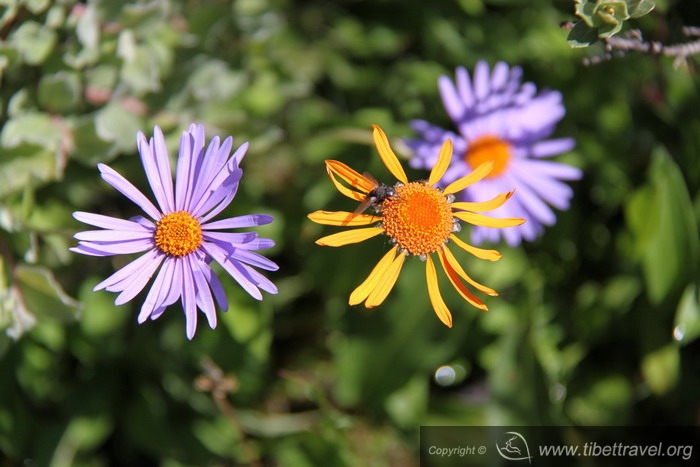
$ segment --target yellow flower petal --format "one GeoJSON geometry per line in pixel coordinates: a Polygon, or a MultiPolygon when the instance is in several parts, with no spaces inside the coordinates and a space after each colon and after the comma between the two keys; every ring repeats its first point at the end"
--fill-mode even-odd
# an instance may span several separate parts
{"type": "Polygon", "coordinates": [[[341,232],[320,238],[315,243],[322,246],[328,246],[335,247],[358,243],[383,233],[383,228],[375,227],[366,228],[350,230],[341,232]]]}
{"type": "Polygon", "coordinates": [[[526,221],[521,218],[495,218],[471,212],[454,212],[453,215],[458,218],[473,225],[496,228],[500,228],[517,226],[522,224],[526,221]]]}
{"type": "MultiPolygon", "coordinates": [[[[445,247],[440,253],[441,255],[440,259],[443,261],[443,254],[448,266],[464,280],[478,290],[483,293],[490,296],[497,296],[498,294],[495,290],[480,283],[474,280],[467,274],[449,249],[445,247]]],[[[447,268],[445,264],[443,266],[447,273],[447,268]]]]}
{"type": "Polygon", "coordinates": [[[372,308],[381,304],[385,299],[394,286],[406,258],[406,254],[400,252],[398,255],[380,278],[378,283],[371,292],[367,298],[365,305],[368,308],[372,308]]]}
{"type": "Polygon", "coordinates": [[[375,183],[341,162],[333,160],[325,160],[329,176],[339,192],[348,197],[355,200],[360,201],[364,200],[367,194],[375,188],[375,183]],[[349,189],[343,185],[336,179],[334,173],[351,186],[361,191],[359,192],[349,189]]]}
{"type": "Polygon", "coordinates": [[[364,214],[354,215],[353,213],[341,211],[337,212],[332,212],[320,210],[309,214],[306,216],[314,222],[322,225],[343,226],[360,226],[372,224],[381,220],[381,217],[364,214]]]}
{"type": "Polygon", "coordinates": [[[444,191],[445,194],[454,194],[479,181],[486,177],[493,169],[494,164],[492,160],[481,164],[470,174],[455,181],[446,187],[444,191]]]}
{"type": "Polygon", "coordinates": [[[454,244],[471,254],[480,259],[492,261],[496,261],[502,258],[502,255],[497,251],[492,249],[488,250],[479,248],[468,244],[464,242],[454,234],[450,234],[450,241],[454,242],[454,244]]]}
{"type": "Polygon", "coordinates": [[[451,161],[453,150],[452,140],[448,139],[442,145],[437,162],[431,171],[428,182],[429,185],[434,186],[444,175],[451,161]]]}
{"type": "Polygon", "coordinates": [[[458,292],[468,303],[477,308],[485,311],[487,308],[485,304],[469,291],[466,287],[460,280],[455,270],[451,266],[444,256],[440,252],[438,255],[441,263],[451,283],[458,292]]]}
{"type": "Polygon", "coordinates": [[[386,253],[373,269],[368,276],[351,294],[349,298],[349,305],[356,305],[365,300],[376,287],[386,271],[392,264],[398,250],[398,246],[394,246],[390,251],[386,253]]]}
{"type": "Polygon", "coordinates": [[[429,297],[434,310],[439,319],[447,326],[451,328],[452,326],[452,318],[449,310],[440,295],[435,266],[429,254],[426,259],[426,278],[429,297]]]}
{"type": "Polygon", "coordinates": [[[387,168],[400,182],[407,184],[408,182],[407,177],[397,157],[390,146],[386,135],[378,125],[373,125],[373,139],[380,157],[387,168]]]}
{"type": "Polygon", "coordinates": [[[481,202],[456,202],[452,203],[452,208],[469,211],[483,212],[490,211],[499,207],[505,203],[513,194],[515,190],[498,195],[489,201],[481,202]]]}

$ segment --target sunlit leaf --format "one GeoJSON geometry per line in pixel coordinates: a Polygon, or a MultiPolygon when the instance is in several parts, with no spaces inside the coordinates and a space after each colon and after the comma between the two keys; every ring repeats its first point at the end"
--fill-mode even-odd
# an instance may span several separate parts
{"type": "Polygon", "coordinates": [[[57,35],[55,31],[47,28],[40,24],[33,21],[25,21],[15,32],[12,36],[12,42],[25,62],[30,65],[39,65],[45,61],[53,49],[57,41],[57,35]]]}
{"type": "Polygon", "coordinates": [[[652,11],[656,7],[654,0],[625,0],[627,4],[630,17],[637,18],[645,15],[652,11]]]}
{"type": "Polygon", "coordinates": [[[645,381],[653,393],[659,395],[663,395],[676,386],[679,377],[680,365],[680,359],[679,348],[675,343],[671,343],[644,356],[641,365],[642,374],[644,375],[645,381]]]}
{"type": "Polygon", "coordinates": [[[674,322],[673,335],[674,339],[684,345],[692,342],[700,336],[700,286],[696,283],[691,283],[686,288],[678,305],[674,322]]]}
{"type": "Polygon", "coordinates": [[[598,40],[598,33],[597,28],[592,28],[582,21],[578,21],[570,31],[567,40],[570,46],[575,48],[586,47],[594,43],[598,40]]]}
{"type": "Polygon", "coordinates": [[[79,76],[75,73],[70,73],[62,71],[52,75],[46,75],[41,79],[38,89],[38,96],[39,104],[48,111],[58,113],[74,111],[78,106],[82,97],[82,88],[79,76]]]}
{"type": "Polygon", "coordinates": [[[54,320],[67,321],[72,321],[76,319],[81,311],[82,305],[76,300],[67,295],[55,278],[52,271],[42,266],[19,265],[14,268],[14,279],[20,293],[28,311],[39,320],[46,318],[54,320]]]}
{"type": "Polygon", "coordinates": [[[698,227],[692,203],[683,176],[678,167],[665,150],[657,149],[654,153],[652,163],[649,170],[649,182],[632,196],[626,206],[625,212],[628,226],[635,238],[635,250],[643,266],[647,293],[651,300],[656,303],[661,301],[671,292],[684,283],[689,276],[695,270],[700,250],[700,240],[698,236],[698,227]]]}

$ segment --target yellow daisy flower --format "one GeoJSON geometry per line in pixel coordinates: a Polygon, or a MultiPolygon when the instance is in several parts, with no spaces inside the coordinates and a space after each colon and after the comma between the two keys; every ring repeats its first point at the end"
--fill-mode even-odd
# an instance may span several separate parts
{"type": "MultiPolygon", "coordinates": [[[[434,252],[449,280],[460,295],[476,308],[487,310],[487,306],[468,289],[462,280],[486,295],[497,296],[496,291],[475,281],[465,272],[448,247],[448,242],[481,259],[493,261],[500,259],[502,255],[494,250],[477,248],[462,241],[454,234],[461,230],[460,220],[478,226],[500,228],[521,225],[525,220],[518,218],[491,218],[478,213],[496,209],[511,197],[514,191],[504,193],[486,202],[454,202],[454,194],[486,177],[493,170],[493,162],[487,162],[480,165],[470,174],[455,181],[442,190],[436,186],[445,173],[451,159],[453,147],[449,139],[442,145],[436,165],[432,169],[428,180],[409,182],[399,161],[390,146],[386,135],[379,126],[373,124],[373,139],[380,157],[387,168],[398,180],[387,198],[375,200],[376,215],[362,213],[317,211],[307,216],[314,222],[325,225],[344,226],[370,226],[364,228],[349,230],[323,237],[315,242],[319,245],[336,247],[360,242],[381,234],[388,236],[393,246],[376,265],[364,282],[350,294],[349,305],[364,304],[368,309],[380,305],[394,286],[407,255],[417,256],[425,261],[427,286],[430,301],[439,319],[448,327],[452,327],[452,317],[439,292],[435,263],[431,256],[434,252]]],[[[377,182],[370,177],[362,175],[339,161],[326,160],[327,171],[332,182],[343,195],[361,203],[376,195],[377,182]],[[338,178],[347,183],[352,189],[341,183],[338,178]]]]}

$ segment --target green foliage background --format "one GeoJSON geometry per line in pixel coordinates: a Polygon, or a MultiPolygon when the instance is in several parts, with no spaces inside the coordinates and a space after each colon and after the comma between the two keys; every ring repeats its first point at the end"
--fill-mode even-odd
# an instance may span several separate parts
{"type": "MultiPolygon", "coordinates": [[[[700,100],[696,59],[675,70],[670,59],[633,55],[585,68],[580,60],[603,49],[571,49],[558,23],[575,19],[573,2],[565,0],[358,1],[223,0],[97,1],[1,0],[0,6],[0,328],[0,464],[5,465],[232,465],[258,460],[275,465],[417,465],[419,425],[697,425],[700,376],[700,246],[700,100]],[[488,299],[489,313],[477,312],[443,286],[455,322],[451,330],[440,324],[429,305],[421,261],[408,261],[393,293],[378,310],[347,306],[347,297],[388,247],[380,239],[338,249],[316,247],[314,239],[336,230],[308,222],[305,214],[318,209],[351,209],[328,181],[322,160],[332,158],[388,178],[371,144],[370,123],[380,124],[406,158],[397,138],[411,135],[409,119],[422,118],[449,128],[435,85],[438,77],[481,59],[523,66],[526,80],[562,92],[568,112],[555,135],[576,137],[577,149],[559,159],[584,169],[571,206],[538,241],[516,248],[497,245],[505,257],[496,264],[459,256],[469,274],[502,294],[488,299]],[[234,135],[236,145],[250,140],[240,191],[225,215],[270,212],[276,222],[258,230],[278,243],[268,254],[282,267],[270,275],[281,292],[258,303],[222,276],[232,306],[215,331],[201,323],[193,341],[187,341],[179,304],[153,323],[135,324],[142,296],[117,308],[112,294],[91,289],[129,259],[84,257],[68,252],[74,232],[85,228],[70,216],[75,209],[129,218],[139,210],[100,179],[95,163],[106,162],[146,191],[146,183],[135,148],[135,133],[161,125],[174,155],[180,133],[192,122],[203,122],[208,137],[234,135]],[[227,397],[231,413],[196,381],[209,364],[221,368],[235,387],[227,397]],[[436,380],[436,369],[452,367],[454,381],[436,380]]],[[[680,25],[700,25],[693,0],[664,0],[648,15],[632,22],[650,39],[681,42],[680,25]]]]}

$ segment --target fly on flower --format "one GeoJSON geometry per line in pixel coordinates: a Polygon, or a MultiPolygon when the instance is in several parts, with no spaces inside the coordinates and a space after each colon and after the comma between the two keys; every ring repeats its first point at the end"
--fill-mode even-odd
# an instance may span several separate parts
{"type": "MultiPolygon", "coordinates": [[[[448,241],[478,258],[494,261],[502,257],[497,251],[478,248],[465,243],[456,236],[463,221],[473,225],[500,228],[521,225],[524,219],[514,218],[495,219],[479,213],[502,206],[512,195],[513,191],[497,195],[487,202],[454,202],[455,194],[486,177],[493,168],[493,162],[483,163],[471,173],[452,182],[443,189],[437,187],[449,164],[452,154],[452,144],[449,139],[444,142],[427,181],[409,181],[380,126],[373,125],[373,140],[384,165],[398,180],[392,196],[385,197],[375,214],[317,211],[307,216],[314,222],[325,225],[363,227],[326,236],[316,241],[319,245],[336,247],[360,242],[379,235],[386,235],[393,245],[365,279],[350,295],[349,305],[363,304],[369,309],[380,305],[392,290],[407,256],[417,256],[426,263],[426,279],[429,298],[437,316],[448,327],[452,327],[452,316],[440,294],[435,265],[432,255],[436,255],[450,282],[463,299],[479,309],[486,310],[487,306],[466,287],[465,282],[480,292],[492,296],[498,295],[496,291],[473,280],[464,270],[448,247],[448,241]]],[[[326,160],[327,171],[331,180],[340,193],[356,201],[365,201],[377,187],[376,182],[336,160],[326,160]]]]}
{"type": "Polygon", "coordinates": [[[365,198],[355,210],[353,213],[353,217],[362,213],[369,208],[373,206],[376,212],[381,208],[381,204],[387,199],[395,195],[395,191],[394,187],[378,182],[372,175],[365,171],[362,175],[376,186],[369,192],[365,198]]]}
{"type": "Polygon", "coordinates": [[[274,294],[278,292],[274,284],[254,268],[275,271],[278,265],[254,251],[273,247],[273,240],[258,237],[256,232],[224,232],[229,229],[266,225],[273,221],[272,217],[265,214],[252,214],[212,221],[214,217],[224,210],[234,198],[242,175],[239,165],[249,145],[245,142],[229,157],[234,140],[229,136],[222,142],[216,136],[205,149],[204,126],[192,124],[181,138],[174,186],[163,133],[157,125],[154,129],[154,136],[148,141],[141,131],[137,136],[137,146],[145,172],[157,203],[158,208],[138,189],[116,171],[103,164],[97,164],[103,179],[141,208],[150,217],[137,216],[127,220],[84,212],[76,212],[72,215],[79,221],[103,229],[79,232],[74,236],[80,243],[70,251],[91,256],[108,256],[146,252],[97,285],[94,289],[120,293],[114,303],[120,305],[132,300],[146,285],[155,273],[155,278],[138,315],[138,323],[161,316],[167,307],[181,299],[185,314],[187,338],[192,339],[196,331],[198,307],[203,311],[211,328],[216,328],[217,320],[214,299],[223,311],[228,310],[228,302],[221,283],[209,265],[212,260],[220,264],[254,299],[262,300],[261,290],[274,294]]]}

